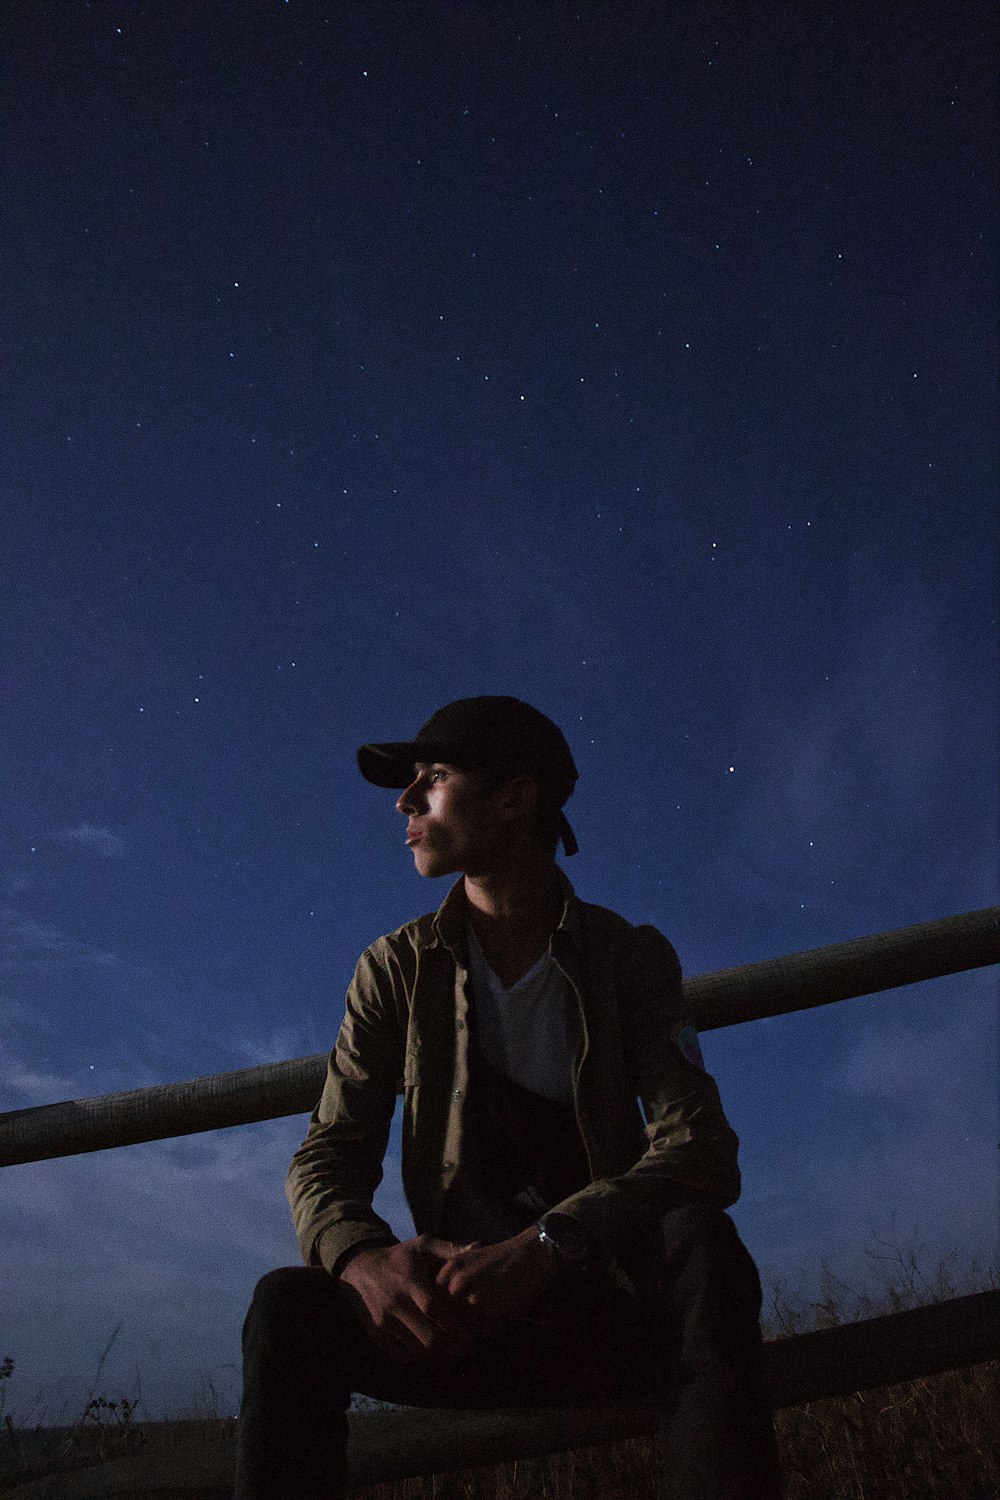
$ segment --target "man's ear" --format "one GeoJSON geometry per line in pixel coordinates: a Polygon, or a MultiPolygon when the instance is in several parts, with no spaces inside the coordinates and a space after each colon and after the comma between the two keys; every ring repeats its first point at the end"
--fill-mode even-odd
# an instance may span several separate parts
{"type": "Polygon", "coordinates": [[[539,794],[539,789],[535,778],[525,773],[513,778],[496,791],[498,813],[505,821],[512,821],[532,813],[537,805],[539,794]]]}

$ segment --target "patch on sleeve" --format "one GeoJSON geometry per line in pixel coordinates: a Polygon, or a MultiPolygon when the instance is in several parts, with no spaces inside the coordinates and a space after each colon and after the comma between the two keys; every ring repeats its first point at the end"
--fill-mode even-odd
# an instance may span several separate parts
{"type": "Polygon", "coordinates": [[[696,1029],[688,1023],[680,1027],[675,1035],[675,1042],[684,1058],[694,1066],[704,1071],[705,1067],[696,1029]]]}

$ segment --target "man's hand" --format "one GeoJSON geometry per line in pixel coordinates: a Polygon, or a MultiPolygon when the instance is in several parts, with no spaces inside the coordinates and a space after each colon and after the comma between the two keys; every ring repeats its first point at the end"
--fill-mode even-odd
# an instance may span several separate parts
{"type": "Polygon", "coordinates": [[[437,1273],[462,1247],[427,1235],[390,1246],[365,1247],[355,1252],[338,1276],[373,1343],[396,1359],[411,1361],[432,1353],[457,1351],[474,1337],[476,1319],[468,1303],[452,1299],[436,1281],[437,1273]]]}
{"type": "Polygon", "coordinates": [[[452,1306],[468,1308],[482,1322],[517,1318],[528,1314],[559,1269],[559,1261],[542,1243],[534,1225],[516,1236],[496,1245],[484,1246],[474,1245],[458,1249],[444,1260],[437,1273],[437,1287],[446,1293],[452,1306]]]}

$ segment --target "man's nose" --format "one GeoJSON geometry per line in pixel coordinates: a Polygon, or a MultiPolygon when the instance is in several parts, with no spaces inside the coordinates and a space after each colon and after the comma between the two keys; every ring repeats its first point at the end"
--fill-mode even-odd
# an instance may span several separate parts
{"type": "Polygon", "coordinates": [[[420,785],[418,777],[403,791],[397,800],[396,807],[399,812],[404,815],[410,815],[418,810],[420,785]]]}

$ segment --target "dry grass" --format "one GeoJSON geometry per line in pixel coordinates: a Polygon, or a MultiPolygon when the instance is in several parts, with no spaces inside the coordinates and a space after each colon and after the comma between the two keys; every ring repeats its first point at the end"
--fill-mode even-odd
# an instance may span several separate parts
{"type": "Polygon", "coordinates": [[[778,1413],[776,1424],[785,1472],[788,1500],[996,1500],[1000,1495],[1000,1361],[778,1413]]]}
{"type": "MultiPolygon", "coordinates": [[[[777,1412],[775,1422],[785,1475],[788,1500],[1000,1500],[1000,1365],[1000,1361],[777,1412]]],[[[876,1238],[866,1250],[875,1290],[857,1291],[823,1265],[818,1298],[809,1304],[790,1297],[781,1285],[774,1287],[764,1323],[765,1335],[792,1334],[899,1311],[997,1287],[997,1273],[972,1264],[960,1274],[956,1251],[926,1274],[919,1253],[876,1238]]]]}
{"type": "MultiPolygon", "coordinates": [[[[162,1456],[164,1468],[176,1467],[170,1456],[204,1450],[231,1439],[235,1419],[205,1418],[155,1423],[120,1423],[112,1419],[82,1421],[72,1427],[19,1430],[11,1424],[0,1439],[0,1448],[7,1448],[0,1469],[0,1497],[16,1497],[19,1484],[98,1466],[138,1454],[162,1456]]],[[[189,1485],[183,1491],[184,1500],[196,1500],[189,1485]]],[[[166,1500],[161,1490],[157,1500],[166,1500]]]]}
{"type": "MultiPolygon", "coordinates": [[[[1000,1365],[999,1361],[876,1390],[791,1408],[776,1414],[776,1427],[786,1480],[787,1500],[1000,1500],[1000,1365]]],[[[659,1500],[655,1441],[640,1439],[481,1469],[365,1487],[354,1492],[361,1500],[604,1500],[659,1500]]],[[[106,1461],[157,1444],[169,1445],[198,1432],[204,1444],[223,1441],[233,1421],[207,1414],[184,1423],[136,1423],[136,1401],[95,1394],[96,1380],[81,1417],[73,1427],[28,1432],[4,1417],[4,1392],[15,1371],[12,1360],[0,1361],[0,1450],[7,1448],[0,1493],[16,1495],[15,1480],[106,1461]]],[[[918,1254],[877,1242],[869,1253],[877,1289],[858,1292],[824,1267],[818,1296],[807,1303],[775,1285],[766,1310],[765,1334],[772,1336],[811,1331],[997,1286],[997,1277],[974,1266],[958,1275],[955,1254],[925,1276],[918,1254]]],[[[215,1500],[220,1490],[198,1492],[215,1500]]],[[[194,1489],[176,1495],[194,1500],[194,1489]]]]}

